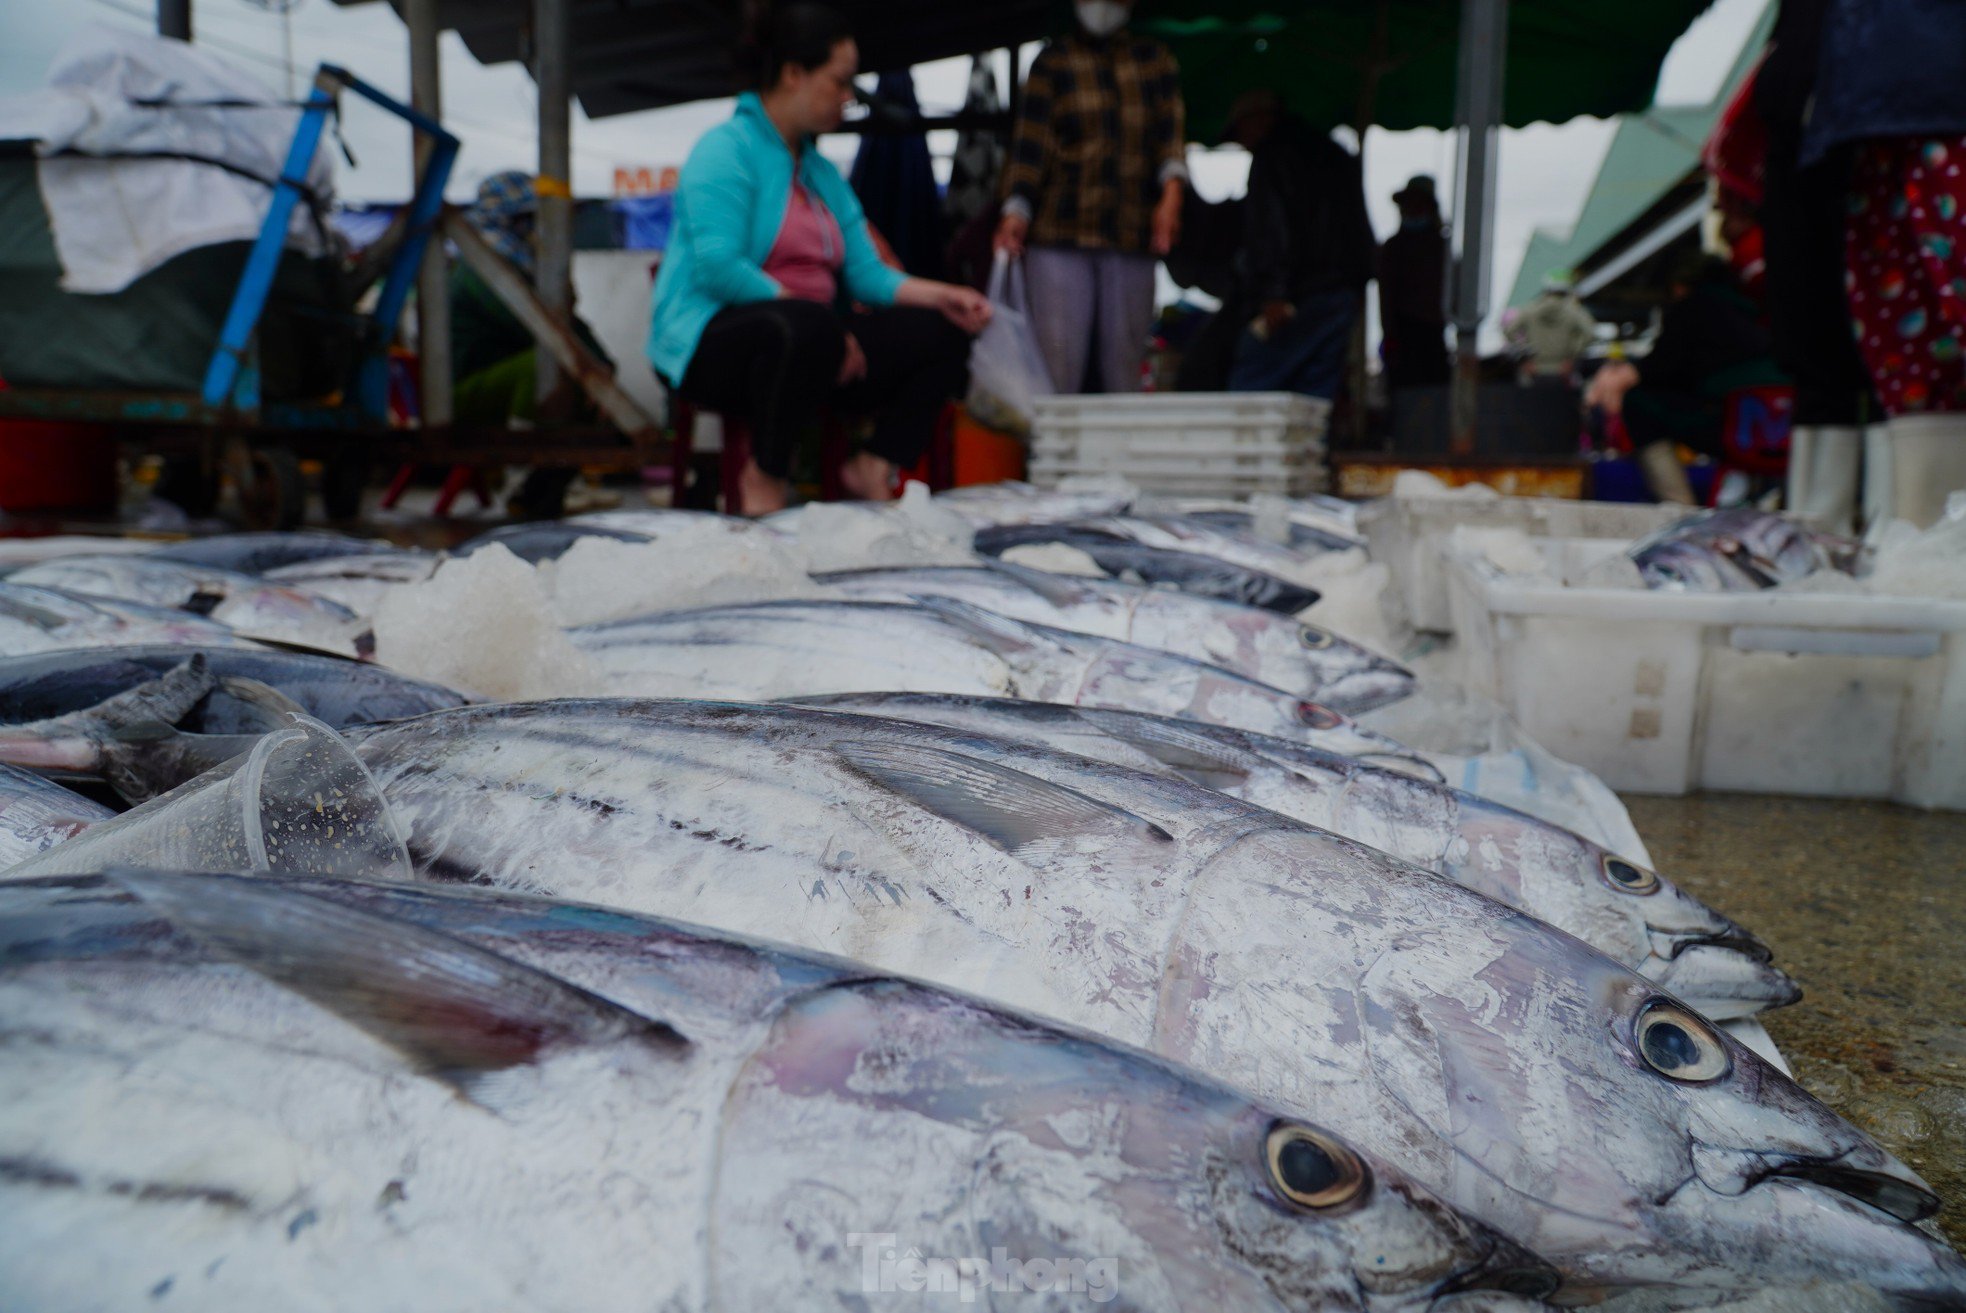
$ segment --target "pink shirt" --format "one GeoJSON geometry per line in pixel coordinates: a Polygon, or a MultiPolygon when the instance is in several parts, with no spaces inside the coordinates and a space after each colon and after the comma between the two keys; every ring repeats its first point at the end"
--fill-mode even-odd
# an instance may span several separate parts
{"type": "Polygon", "coordinates": [[[836,296],[838,271],[843,263],[843,235],[834,217],[802,186],[794,183],[781,229],[762,266],[764,273],[778,283],[790,297],[830,304],[836,296]]]}

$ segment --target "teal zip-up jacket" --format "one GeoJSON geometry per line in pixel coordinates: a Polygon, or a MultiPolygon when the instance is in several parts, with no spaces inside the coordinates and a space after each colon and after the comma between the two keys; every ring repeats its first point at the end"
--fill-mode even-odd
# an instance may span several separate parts
{"type": "MultiPolygon", "coordinates": [[[[780,288],[761,268],[780,230],[790,198],[794,158],[755,92],[739,95],[734,117],[705,134],[692,150],[679,176],[671,237],[653,291],[653,310],[647,354],[655,370],[673,384],[682,379],[708,321],[723,307],[776,299],[780,288]]],[[[890,305],[906,275],[883,264],[868,234],[862,209],[849,185],[808,139],[799,155],[799,180],[833,215],[844,236],[843,286],[854,301],[876,306],[890,305]]]]}

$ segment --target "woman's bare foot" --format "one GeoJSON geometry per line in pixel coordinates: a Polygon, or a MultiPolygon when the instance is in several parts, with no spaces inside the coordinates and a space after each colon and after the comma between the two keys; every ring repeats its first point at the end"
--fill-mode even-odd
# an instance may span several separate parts
{"type": "Polygon", "coordinates": [[[840,476],[842,484],[856,498],[869,501],[884,502],[894,499],[894,482],[898,467],[885,459],[866,450],[854,454],[841,468],[840,476]]]}
{"type": "Polygon", "coordinates": [[[754,518],[784,510],[788,504],[789,484],[787,480],[778,479],[765,473],[754,460],[748,460],[739,476],[740,507],[732,509],[734,513],[754,518]]]}

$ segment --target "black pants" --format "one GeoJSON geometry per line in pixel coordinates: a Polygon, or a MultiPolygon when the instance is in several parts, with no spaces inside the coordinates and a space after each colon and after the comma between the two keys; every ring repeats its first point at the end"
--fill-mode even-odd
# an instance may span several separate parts
{"type": "Polygon", "coordinates": [[[752,429],[752,455],[764,473],[787,478],[795,445],[826,404],[844,413],[876,417],[869,450],[903,468],[913,465],[927,449],[943,404],[966,388],[971,339],[936,310],[897,306],[845,317],[817,302],[789,298],[725,308],[710,319],[678,390],[683,398],[717,411],[749,419],[752,429]],[[836,386],[848,332],[858,341],[867,361],[866,375],[843,388],[836,386]]]}

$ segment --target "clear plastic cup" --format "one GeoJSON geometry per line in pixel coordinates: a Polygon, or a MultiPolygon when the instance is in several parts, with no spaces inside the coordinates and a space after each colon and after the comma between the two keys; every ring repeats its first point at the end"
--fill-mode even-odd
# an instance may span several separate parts
{"type": "Polygon", "coordinates": [[[289,713],[291,724],[263,735],[251,750],[121,815],[92,824],[77,835],[5,871],[5,878],[96,873],[118,865],[163,869],[296,873],[407,880],[413,875],[404,842],[386,801],[366,768],[336,731],[311,717],[289,713]]]}

